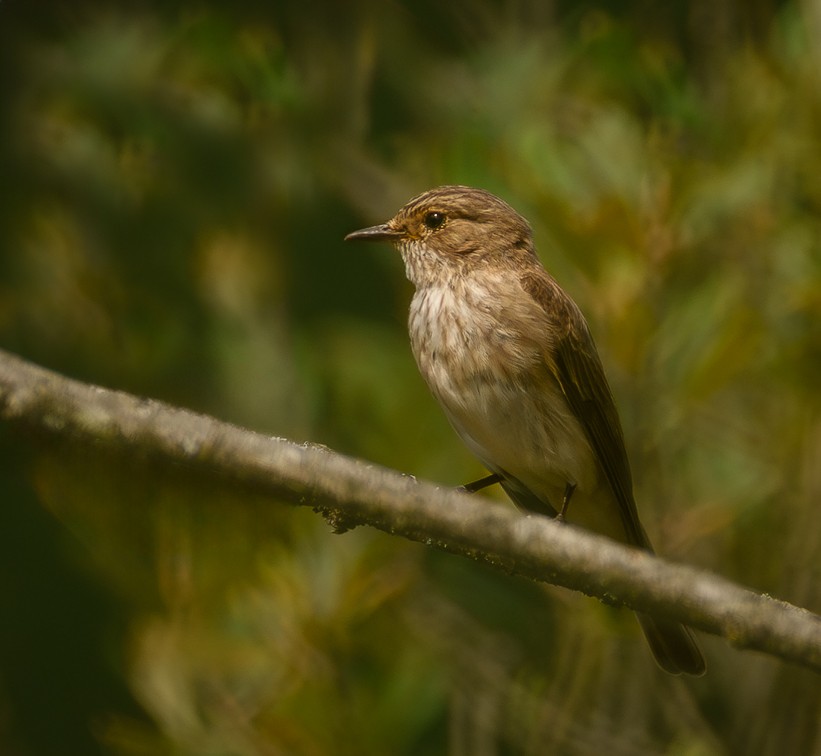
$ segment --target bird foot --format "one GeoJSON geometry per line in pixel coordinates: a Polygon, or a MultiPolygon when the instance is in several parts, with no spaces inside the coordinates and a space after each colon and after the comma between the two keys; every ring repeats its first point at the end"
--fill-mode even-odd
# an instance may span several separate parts
{"type": "Polygon", "coordinates": [[[501,481],[502,477],[495,473],[493,473],[480,479],[458,487],[457,491],[471,494],[490,486],[501,481]]]}

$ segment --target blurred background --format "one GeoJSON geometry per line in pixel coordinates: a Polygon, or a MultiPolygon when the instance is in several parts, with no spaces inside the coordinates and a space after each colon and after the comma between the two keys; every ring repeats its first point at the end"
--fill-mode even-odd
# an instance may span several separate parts
{"type": "MultiPolygon", "coordinates": [[[[662,554],[709,569],[758,590],[820,612],[821,372],[821,1],[457,0],[453,2],[117,2],[33,3],[3,0],[0,11],[0,346],[76,378],[160,399],[277,436],[314,443],[451,486],[483,475],[431,400],[410,356],[405,321],[410,292],[399,257],[386,246],[345,246],[344,233],[387,219],[412,195],[440,183],[467,183],[495,191],[532,221],[540,256],[589,317],[621,411],[645,525],[662,554]]],[[[821,754],[821,686],[817,675],[703,636],[709,675],[697,680],[672,679],[656,669],[632,615],[563,590],[533,584],[364,528],[337,537],[319,516],[92,451],[22,438],[0,427],[0,751],[5,754],[377,755],[388,754],[676,754],[821,754]]]]}

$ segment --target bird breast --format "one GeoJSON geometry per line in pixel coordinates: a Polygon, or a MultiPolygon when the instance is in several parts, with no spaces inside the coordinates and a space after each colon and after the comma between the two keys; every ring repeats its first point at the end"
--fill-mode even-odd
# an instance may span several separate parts
{"type": "Polygon", "coordinates": [[[510,274],[489,275],[485,270],[480,283],[468,275],[418,288],[411,304],[409,326],[412,349],[420,371],[457,433],[490,470],[511,474],[549,501],[559,500],[567,482],[576,483],[580,489],[594,489],[598,475],[589,444],[545,359],[552,330],[547,315],[510,274]]]}

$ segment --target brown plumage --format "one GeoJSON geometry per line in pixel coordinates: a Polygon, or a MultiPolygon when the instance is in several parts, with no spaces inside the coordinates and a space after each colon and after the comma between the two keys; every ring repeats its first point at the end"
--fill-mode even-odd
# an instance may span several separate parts
{"type": "MultiPolygon", "coordinates": [[[[506,203],[484,190],[460,186],[442,186],[411,199],[388,223],[351,233],[345,239],[388,240],[398,248],[416,291],[410,307],[409,328],[412,347],[419,369],[459,436],[496,476],[509,496],[522,508],[555,517],[567,504],[566,519],[642,549],[653,551],[637,514],[630,468],[619,418],[599,357],[582,312],[542,266],[536,254],[529,223],[506,203]]],[[[705,663],[688,629],[675,622],[639,614],[639,619],[657,662],[669,673],[703,674],[705,663]]]]}

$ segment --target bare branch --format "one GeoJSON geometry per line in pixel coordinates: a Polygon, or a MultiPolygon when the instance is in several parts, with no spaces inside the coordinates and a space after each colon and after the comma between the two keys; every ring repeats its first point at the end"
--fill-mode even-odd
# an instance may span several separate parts
{"type": "Polygon", "coordinates": [[[661,614],[725,638],[736,647],[756,649],[821,672],[821,617],[797,607],[750,591],[705,571],[675,564],[540,516],[525,516],[509,507],[418,481],[390,470],[342,456],[327,449],[266,436],[159,402],[76,382],[0,350],[0,418],[32,430],[153,462],[186,467],[194,475],[212,475],[231,485],[241,484],[288,502],[317,508],[342,528],[359,523],[486,562],[509,573],[560,585],[644,612],[661,614]]]}

